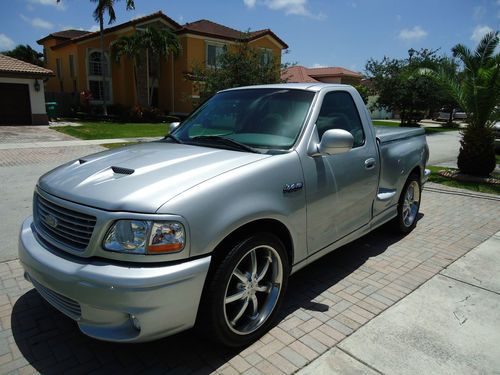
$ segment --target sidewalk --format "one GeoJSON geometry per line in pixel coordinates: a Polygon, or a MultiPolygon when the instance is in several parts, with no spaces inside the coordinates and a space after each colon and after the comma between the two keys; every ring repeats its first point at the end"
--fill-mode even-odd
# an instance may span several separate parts
{"type": "Polygon", "coordinates": [[[500,231],[489,239],[444,269],[408,296],[378,316],[299,372],[300,375],[313,374],[450,374],[500,374],[500,313],[500,231]]]}

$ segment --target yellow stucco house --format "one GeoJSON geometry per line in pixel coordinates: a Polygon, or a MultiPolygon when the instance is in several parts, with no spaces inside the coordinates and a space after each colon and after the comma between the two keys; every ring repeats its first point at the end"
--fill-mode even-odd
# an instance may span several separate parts
{"type": "Polygon", "coordinates": [[[246,39],[252,47],[261,49],[265,55],[279,63],[281,59],[281,52],[289,46],[269,29],[246,33],[206,20],[202,20],[181,25],[159,11],[150,15],[105,29],[104,34],[105,53],[104,68],[106,76],[103,83],[101,68],[101,56],[99,32],[92,32],[76,30],[68,30],[52,33],[37,41],[44,49],[46,67],[55,72],[55,76],[48,79],[45,89],[48,94],[71,96],[78,102],[81,91],[88,90],[92,93],[91,104],[97,105],[101,104],[104,96],[107,104],[120,104],[127,107],[147,102],[142,93],[153,91],[152,105],[168,113],[186,113],[192,111],[192,103],[196,96],[195,87],[189,77],[194,65],[214,66],[217,55],[237,42],[246,39]],[[170,28],[178,35],[182,50],[181,54],[176,58],[169,56],[167,61],[161,65],[160,80],[155,84],[150,75],[148,64],[141,64],[145,67],[138,72],[138,84],[136,89],[133,74],[133,61],[123,57],[119,63],[111,62],[109,54],[110,44],[122,35],[129,35],[147,26],[157,26],[170,28]]]}

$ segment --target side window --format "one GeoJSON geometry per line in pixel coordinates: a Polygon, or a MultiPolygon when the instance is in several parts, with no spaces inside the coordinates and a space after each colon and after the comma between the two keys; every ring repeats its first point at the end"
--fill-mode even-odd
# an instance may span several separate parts
{"type": "Polygon", "coordinates": [[[358,111],[350,94],[344,91],[333,91],[325,95],[319,115],[316,123],[320,139],[326,130],[333,129],[342,129],[348,131],[353,135],[354,139],[353,147],[357,147],[362,146],[365,142],[365,137],[361,120],[358,111]]]}

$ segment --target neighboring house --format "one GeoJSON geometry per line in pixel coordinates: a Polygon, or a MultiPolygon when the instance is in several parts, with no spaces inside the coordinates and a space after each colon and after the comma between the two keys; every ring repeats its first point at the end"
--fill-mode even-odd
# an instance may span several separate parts
{"type": "Polygon", "coordinates": [[[317,82],[346,84],[351,85],[359,85],[363,76],[359,73],[340,67],[307,68],[302,66],[292,66],[282,71],[281,78],[287,82],[294,83],[313,83],[317,82]]]}
{"type": "Polygon", "coordinates": [[[367,79],[362,79],[361,84],[369,89],[374,94],[369,96],[368,99],[367,108],[369,111],[372,119],[390,119],[399,118],[399,114],[398,111],[392,112],[385,108],[378,108],[376,105],[379,95],[375,93],[374,85],[370,78],[365,78],[367,79]]]}
{"type": "MultiPolygon", "coordinates": [[[[69,30],[53,33],[39,40],[39,44],[43,45],[46,65],[57,74],[46,83],[47,93],[65,93],[74,95],[74,100],[79,100],[79,93],[85,90],[91,90],[93,99],[91,104],[97,105],[102,103],[103,95],[108,104],[120,104],[128,107],[136,104],[145,105],[150,104],[169,113],[186,113],[191,111],[193,99],[196,99],[196,91],[191,79],[193,66],[202,64],[215,67],[217,56],[236,42],[246,40],[254,47],[262,50],[263,56],[280,63],[282,50],[289,47],[269,29],[245,33],[230,28],[207,20],[202,20],[181,25],[159,11],[159,12],[111,27],[104,30],[105,56],[104,69],[107,75],[103,84],[101,73],[101,56],[99,32],[92,32],[69,30]],[[149,103],[148,93],[153,81],[149,73],[155,67],[148,64],[141,64],[138,70],[138,86],[136,91],[133,75],[133,63],[130,59],[122,57],[120,63],[109,63],[109,54],[110,44],[120,36],[129,35],[148,26],[169,28],[177,34],[182,48],[181,54],[176,59],[169,55],[168,62],[162,64],[159,83],[153,87],[153,102],[149,103]]],[[[141,60],[147,61],[146,55],[141,60]]]]}
{"type": "Polygon", "coordinates": [[[48,119],[45,106],[44,86],[43,81],[47,78],[53,76],[52,71],[20,60],[0,54],[0,124],[19,125],[29,125],[48,124],[48,119]]]}

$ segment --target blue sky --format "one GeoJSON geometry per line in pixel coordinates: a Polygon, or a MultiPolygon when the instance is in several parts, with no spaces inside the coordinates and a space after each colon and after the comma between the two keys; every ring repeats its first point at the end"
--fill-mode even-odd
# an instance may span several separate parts
{"type": "MultiPolygon", "coordinates": [[[[227,0],[223,1],[215,0],[136,0],[136,11],[125,11],[124,0],[116,3],[117,23],[160,10],[181,24],[204,18],[241,30],[270,28],[290,46],[290,50],[283,60],[306,66],[340,66],[362,72],[367,59],[371,57],[379,59],[385,55],[393,57],[406,57],[409,48],[441,48],[442,53],[449,54],[452,46],[458,43],[463,43],[473,48],[480,37],[487,31],[500,29],[500,0],[227,0]]],[[[17,44],[28,44],[39,49],[36,40],[52,32],[69,28],[96,29],[91,13],[96,5],[88,0],[63,0],[58,4],[53,0],[0,0],[0,50],[11,48],[17,44]]]]}

